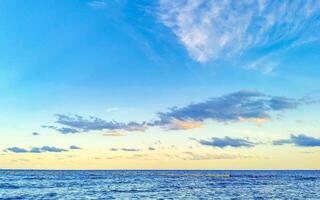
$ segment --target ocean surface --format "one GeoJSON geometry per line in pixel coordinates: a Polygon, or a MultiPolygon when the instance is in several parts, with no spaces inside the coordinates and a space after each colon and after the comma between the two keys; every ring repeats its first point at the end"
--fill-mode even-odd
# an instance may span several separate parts
{"type": "Polygon", "coordinates": [[[320,199],[320,171],[214,171],[177,170],[163,171],[116,170],[108,171],[66,171],[44,170],[0,170],[0,199],[77,199],[166,199],[263,199],[320,199]]]}

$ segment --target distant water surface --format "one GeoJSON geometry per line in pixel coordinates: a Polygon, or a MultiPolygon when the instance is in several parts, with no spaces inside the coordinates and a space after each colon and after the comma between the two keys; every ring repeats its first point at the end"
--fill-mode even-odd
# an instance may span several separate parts
{"type": "Polygon", "coordinates": [[[162,170],[158,171],[154,170],[143,171],[135,170],[77,171],[33,170],[0,170],[0,199],[78,199],[168,199],[277,199],[320,199],[320,171],[230,171],[174,170],[166,171],[162,170]]]}

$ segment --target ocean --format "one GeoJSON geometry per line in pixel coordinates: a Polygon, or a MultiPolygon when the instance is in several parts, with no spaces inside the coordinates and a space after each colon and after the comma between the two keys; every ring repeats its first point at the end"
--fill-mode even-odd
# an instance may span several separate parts
{"type": "Polygon", "coordinates": [[[297,170],[291,171],[255,171],[201,170],[99,170],[95,171],[91,170],[24,170],[0,170],[0,199],[28,199],[32,200],[41,199],[122,199],[203,199],[290,199],[320,199],[320,171],[303,171],[297,170]]]}

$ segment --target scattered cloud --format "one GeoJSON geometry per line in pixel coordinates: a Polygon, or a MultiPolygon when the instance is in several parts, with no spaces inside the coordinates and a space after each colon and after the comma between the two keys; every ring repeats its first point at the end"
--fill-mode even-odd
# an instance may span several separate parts
{"type": "Polygon", "coordinates": [[[215,147],[222,148],[229,147],[233,147],[237,148],[242,147],[253,147],[257,144],[247,139],[236,138],[232,138],[227,136],[223,138],[212,137],[210,140],[199,140],[193,139],[200,143],[202,145],[210,146],[215,147]]]}
{"type": "Polygon", "coordinates": [[[53,129],[63,134],[96,131],[108,131],[103,136],[123,136],[125,132],[138,131],[142,132],[151,127],[159,127],[165,130],[184,130],[198,128],[202,127],[205,120],[210,120],[227,123],[230,122],[252,122],[259,124],[272,120],[272,114],[276,112],[277,113],[287,110],[297,109],[298,106],[309,103],[310,99],[297,99],[280,96],[274,96],[268,95],[255,91],[240,90],[240,91],[218,97],[214,97],[203,102],[193,103],[183,107],[172,107],[166,112],[161,112],[157,113],[158,119],[156,120],[141,123],[133,121],[126,123],[114,121],[108,121],[95,117],[86,118],[82,116],[76,115],[69,116],[60,114],[56,115],[57,118],[56,123],[63,127],[49,126],[42,126],[45,128],[53,129]]]}
{"type": "Polygon", "coordinates": [[[296,146],[303,147],[320,147],[320,138],[316,138],[302,134],[298,134],[300,135],[291,135],[289,139],[285,139],[277,140],[273,141],[273,145],[277,145],[292,144],[296,146]]]}
{"type": "MultiPolygon", "coordinates": [[[[247,51],[257,48],[267,48],[273,45],[290,46],[295,46],[304,44],[310,41],[319,40],[319,24],[317,19],[320,15],[320,2],[316,0],[310,0],[302,1],[296,0],[274,1],[268,0],[246,1],[236,1],[228,0],[224,1],[186,0],[178,1],[164,0],[160,0],[158,14],[160,21],[166,26],[171,29],[194,60],[201,62],[227,57],[241,55],[247,51]]],[[[267,63],[266,71],[271,70],[277,63],[267,63]]]]}
{"type": "Polygon", "coordinates": [[[35,153],[52,152],[64,152],[68,151],[68,150],[61,148],[46,146],[42,146],[44,147],[33,147],[29,150],[23,148],[15,147],[11,147],[4,150],[5,152],[20,153],[35,153]]]}
{"type": "Polygon", "coordinates": [[[157,149],[153,147],[149,147],[148,150],[153,151],[157,149]]]}

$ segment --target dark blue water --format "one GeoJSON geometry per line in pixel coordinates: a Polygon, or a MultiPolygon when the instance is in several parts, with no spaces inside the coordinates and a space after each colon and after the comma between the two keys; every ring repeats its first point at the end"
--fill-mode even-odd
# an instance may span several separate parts
{"type": "Polygon", "coordinates": [[[186,170],[180,171],[78,171],[25,170],[0,170],[0,199],[106,199],[320,199],[320,171],[190,171],[186,170]]]}

